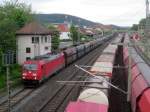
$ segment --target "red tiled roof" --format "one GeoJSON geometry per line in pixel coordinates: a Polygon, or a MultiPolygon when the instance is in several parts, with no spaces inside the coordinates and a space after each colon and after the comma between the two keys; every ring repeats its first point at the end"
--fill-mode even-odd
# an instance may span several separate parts
{"type": "Polygon", "coordinates": [[[59,24],[58,26],[58,30],[61,32],[69,32],[69,28],[68,28],[67,24],[59,24]]]}
{"type": "Polygon", "coordinates": [[[51,31],[40,24],[36,22],[32,22],[28,24],[27,24],[22,28],[15,33],[18,35],[42,35],[51,34],[52,32],[51,31]]]}

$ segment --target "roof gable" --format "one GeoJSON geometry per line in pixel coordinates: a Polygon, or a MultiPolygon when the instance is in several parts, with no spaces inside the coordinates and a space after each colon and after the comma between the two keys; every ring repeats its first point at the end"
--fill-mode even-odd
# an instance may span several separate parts
{"type": "Polygon", "coordinates": [[[53,33],[47,28],[46,28],[40,24],[36,22],[32,22],[28,24],[27,24],[22,28],[15,33],[18,35],[45,35],[53,33]]]}
{"type": "Polygon", "coordinates": [[[67,24],[59,24],[58,26],[58,30],[61,32],[69,32],[69,28],[68,28],[67,24]]]}

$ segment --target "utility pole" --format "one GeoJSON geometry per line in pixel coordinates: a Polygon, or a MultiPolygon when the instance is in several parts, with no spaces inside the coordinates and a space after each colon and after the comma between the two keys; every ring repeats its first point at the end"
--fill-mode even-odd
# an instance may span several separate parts
{"type": "Polygon", "coordinates": [[[149,2],[150,1],[146,0],[146,18],[150,17],[149,16],[149,2]]]}
{"type": "MultiPolygon", "coordinates": [[[[150,37],[150,19],[149,6],[149,2],[150,1],[146,0],[146,20],[145,31],[144,29],[145,36],[144,41],[148,41],[150,37]]],[[[150,48],[146,46],[145,48],[146,52],[146,55],[148,55],[149,49],[150,48]]]]}
{"type": "Polygon", "coordinates": [[[80,31],[79,33],[80,29],[80,19],[78,19],[78,45],[80,42],[80,31]]]}
{"type": "Polygon", "coordinates": [[[10,73],[9,64],[6,65],[6,69],[7,81],[7,86],[8,100],[8,112],[11,112],[11,108],[10,99],[10,93],[11,95],[10,88],[10,84],[9,75],[10,73]]]}
{"type": "Polygon", "coordinates": [[[150,20],[149,7],[149,2],[150,1],[146,0],[146,21],[145,30],[145,34],[146,38],[148,38],[150,29],[150,20]]]}
{"type": "Polygon", "coordinates": [[[68,17],[69,16],[65,15],[65,19],[64,23],[68,25],[68,20],[67,22],[68,17]]]}
{"type": "Polygon", "coordinates": [[[6,79],[7,83],[6,81],[7,85],[7,88],[8,100],[7,99],[8,103],[8,112],[11,112],[11,102],[10,101],[11,97],[10,84],[10,77],[9,79],[10,73],[10,65],[14,63],[14,53],[11,51],[6,52],[8,53],[3,54],[2,58],[3,62],[3,63],[6,67],[6,79]]]}

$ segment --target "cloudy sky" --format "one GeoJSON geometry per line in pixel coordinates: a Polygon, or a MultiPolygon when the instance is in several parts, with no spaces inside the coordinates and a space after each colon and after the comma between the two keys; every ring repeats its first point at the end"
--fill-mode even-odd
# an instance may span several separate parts
{"type": "Polygon", "coordinates": [[[135,23],[139,23],[138,22],[140,19],[145,17],[145,0],[19,0],[20,2],[24,2],[28,4],[31,4],[32,8],[33,11],[37,13],[60,13],[69,14],[81,17],[86,19],[91,20],[95,22],[99,22],[105,24],[114,24],[122,26],[130,26],[135,23]]]}

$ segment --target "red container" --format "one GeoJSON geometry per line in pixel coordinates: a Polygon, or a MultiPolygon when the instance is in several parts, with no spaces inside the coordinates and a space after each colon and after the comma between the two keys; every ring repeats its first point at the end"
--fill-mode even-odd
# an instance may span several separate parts
{"type": "Polygon", "coordinates": [[[69,48],[65,50],[64,49],[65,60],[66,62],[65,61],[66,65],[67,65],[71,63],[77,59],[77,51],[75,47],[71,47],[73,48],[69,48]]]}
{"type": "Polygon", "coordinates": [[[143,92],[148,86],[144,79],[142,75],[139,75],[133,83],[132,85],[132,89],[131,92],[132,90],[131,95],[131,100],[132,108],[133,112],[136,112],[137,103],[139,98],[143,93],[143,92]]]}
{"type": "Polygon", "coordinates": [[[146,90],[145,90],[140,99],[138,103],[139,112],[150,112],[150,88],[146,90]]]}
{"type": "Polygon", "coordinates": [[[78,101],[80,102],[70,102],[65,111],[66,112],[108,112],[108,106],[106,105],[93,103],[87,102],[82,102],[78,101]]]}

